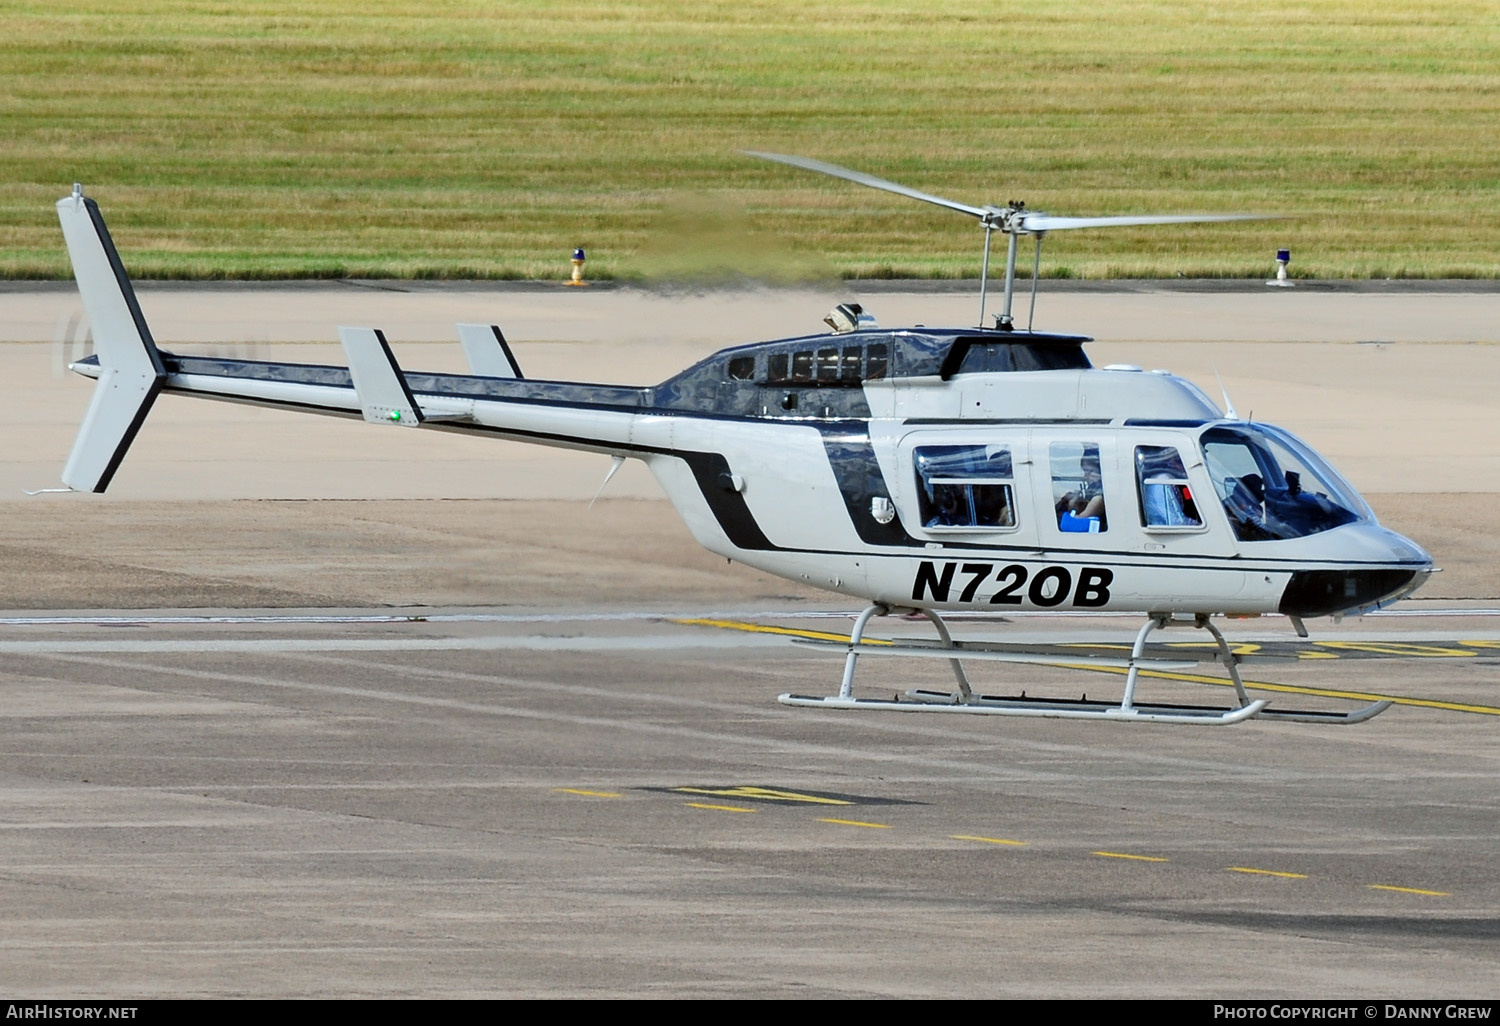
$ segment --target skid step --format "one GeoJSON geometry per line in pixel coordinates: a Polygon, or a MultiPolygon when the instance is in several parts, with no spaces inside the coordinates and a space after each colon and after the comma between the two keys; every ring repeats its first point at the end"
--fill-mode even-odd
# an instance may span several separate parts
{"type": "MultiPolygon", "coordinates": [[[[1381,700],[1347,711],[1276,708],[1268,707],[1269,700],[1260,700],[1254,718],[1287,722],[1350,724],[1363,722],[1383,712],[1394,704],[1391,700],[1381,700]]],[[[1019,696],[974,695],[967,704],[984,704],[1020,708],[1099,708],[1121,712],[1119,703],[1098,701],[1028,697],[1023,694],[1019,696]]],[[[1164,703],[1134,703],[1132,708],[1139,711],[1172,715],[1185,715],[1214,717],[1239,712],[1248,706],[1232,709],[1222,707],[1164,703]]],[[[963,704],[961,693],[912,688],[904,693],[908,701],[944,705],[963,704]]]]}
{"type": "Polygon", "coordinates": [[[1256,718],[1288,722],[1325,723],[1344,725],[1364,722],[1383,712],[1394,704],[1391,700],[1380,700],[1347,712],[1269,708],[1261,712],[1256,718]]]}

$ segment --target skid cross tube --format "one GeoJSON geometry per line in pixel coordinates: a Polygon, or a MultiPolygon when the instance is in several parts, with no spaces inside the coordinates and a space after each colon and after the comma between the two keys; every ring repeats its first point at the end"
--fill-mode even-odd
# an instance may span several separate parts
{"type": "MultiPolygon", "coordinates": [[[[851,633],[845,667],[838,698],[849,701],[852,697],[852,687],[855,670],[864,631],[872,617],[889,615],[890,608],[883,604],[874,604],[863,611],[856,620],[851,633]]],[[[972,688],[960,659],[954,658],[949,660],[958,685],[961,704],[966,704],[973,699],[972,688]]],[[[955,647],[951,634],[941,617],[930,609],[920,610],[934,625],[944,646],[951,649],[955,647]]]]}
{"type": "MultiPolygon", "coordinates": [[[[1146,639],[1153,630],[1183,624],[1187,621],[1176,620],[1169,614],[1152,614],[1137,634],[1132,650],[1123,697],[1120,707],[1122,712],[1129,712],[1133,707],[1135,690],[1146,639]]],[[[1191,622],[1195,628],[1208,630],[1214,638],[1219,651],[1220,658],[1230,678],[1242,708],[1251,704],[1238,670],[1239,657],[1233,653],[1222,633],[1212,622],[1208,614],[1197,614],[1191,622]]]]}
{"type": "Polygon", "coordinates": [[[875,604],[865,609],[856,620],[851,632],[847,657],[838,698],[846,700],[851,698],[852,686],[858,654],[858,648],[862,641],[863,633],[870,619],[875,616],[883,616],[889,614],[889,608],[882,604],[875,604]]]}

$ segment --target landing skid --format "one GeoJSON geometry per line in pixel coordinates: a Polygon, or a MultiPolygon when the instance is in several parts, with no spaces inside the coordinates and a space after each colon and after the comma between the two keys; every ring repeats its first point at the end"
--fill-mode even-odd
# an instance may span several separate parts
{"type": "MultiPolygon", "coordinates": [[[[995,651],[954,641],[940,615],[930,610],[920,610],[934,624],[942,643],[919,642],[872,645],[862,636],[871,618],[888,614],[889,607],[874,604],[858,616],[848,642],[844,673],[839,694],[822,698],[787,693],[778,697],[782,704],[801,707],[1067,718],[1089,718],[1122,721],[1227,725],[1253,718],[1279,721],[1345,724],[1362,723],[1390,707],[1391,701],[1379,701],[1348,712],[1267,708],[1268,700],[1250,699],[1238,672],[1239,659],[1207,615],[1200,614],[1187,621],[1164,613],[1151,616],[1137,634],[1129,660],[1033,655],[995,651]],[[1155,630],[1175,626],[1191,626],[1209,631],[1218,646],[1217,661],[1223,663],[1240,704],[1234,708],[1137,702],[1133,699],[1141,669],[1178,669],[1181,664],[1142,659],[1147,637],[1155,630]],[[962,662],[973,658],[1049,665],[1127,668],[1123,697],[1119,703],[1097,701],[975,694],[962,662]],[[855,698],[852,694],[855,667],[860,654],[948,658],[958,684],[956,693],[914,688],[890,699],[855,698]]],[[[812,642],[816,645],[835,646],[838,642],[812,642]]]]}

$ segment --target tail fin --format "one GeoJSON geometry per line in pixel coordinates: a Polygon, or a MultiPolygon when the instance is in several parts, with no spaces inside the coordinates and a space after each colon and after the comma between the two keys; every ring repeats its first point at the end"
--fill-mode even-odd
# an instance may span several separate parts
{"type": "Polygon", "coordinates": [[[90,323],[100,367],[95,392],[62,475],[63,483],[74,490],[104,492],[165,382],[166,370],[140,309],[132,287],[96,203],[83,196],[81,187],[76,184],[72,195],[57,202],[57,209],[85,312],[90,323]]]}
{"type": "Polygon", "coordinates": [[[464,353],[474,375],[512,379],[525,379],[501,329],[496,325],[459,323],[457,328],[464,353]]]}

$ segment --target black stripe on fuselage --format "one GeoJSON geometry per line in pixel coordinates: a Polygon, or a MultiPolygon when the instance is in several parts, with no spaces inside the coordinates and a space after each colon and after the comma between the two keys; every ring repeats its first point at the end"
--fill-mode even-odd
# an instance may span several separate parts
{"type": "Polygon", "coordinates": [[[891,491],[880,468],[871,442],[867,423],[858,421],[816,425],[821,434],[827,458],[845,504],[851,523],[860,539],[869,545],[921,547],[922,543],[908,533],[892,504],[893,516],[889,523],[881,524],[873,514],[872,503],[877,497],[891,501],[891,491]]]}

